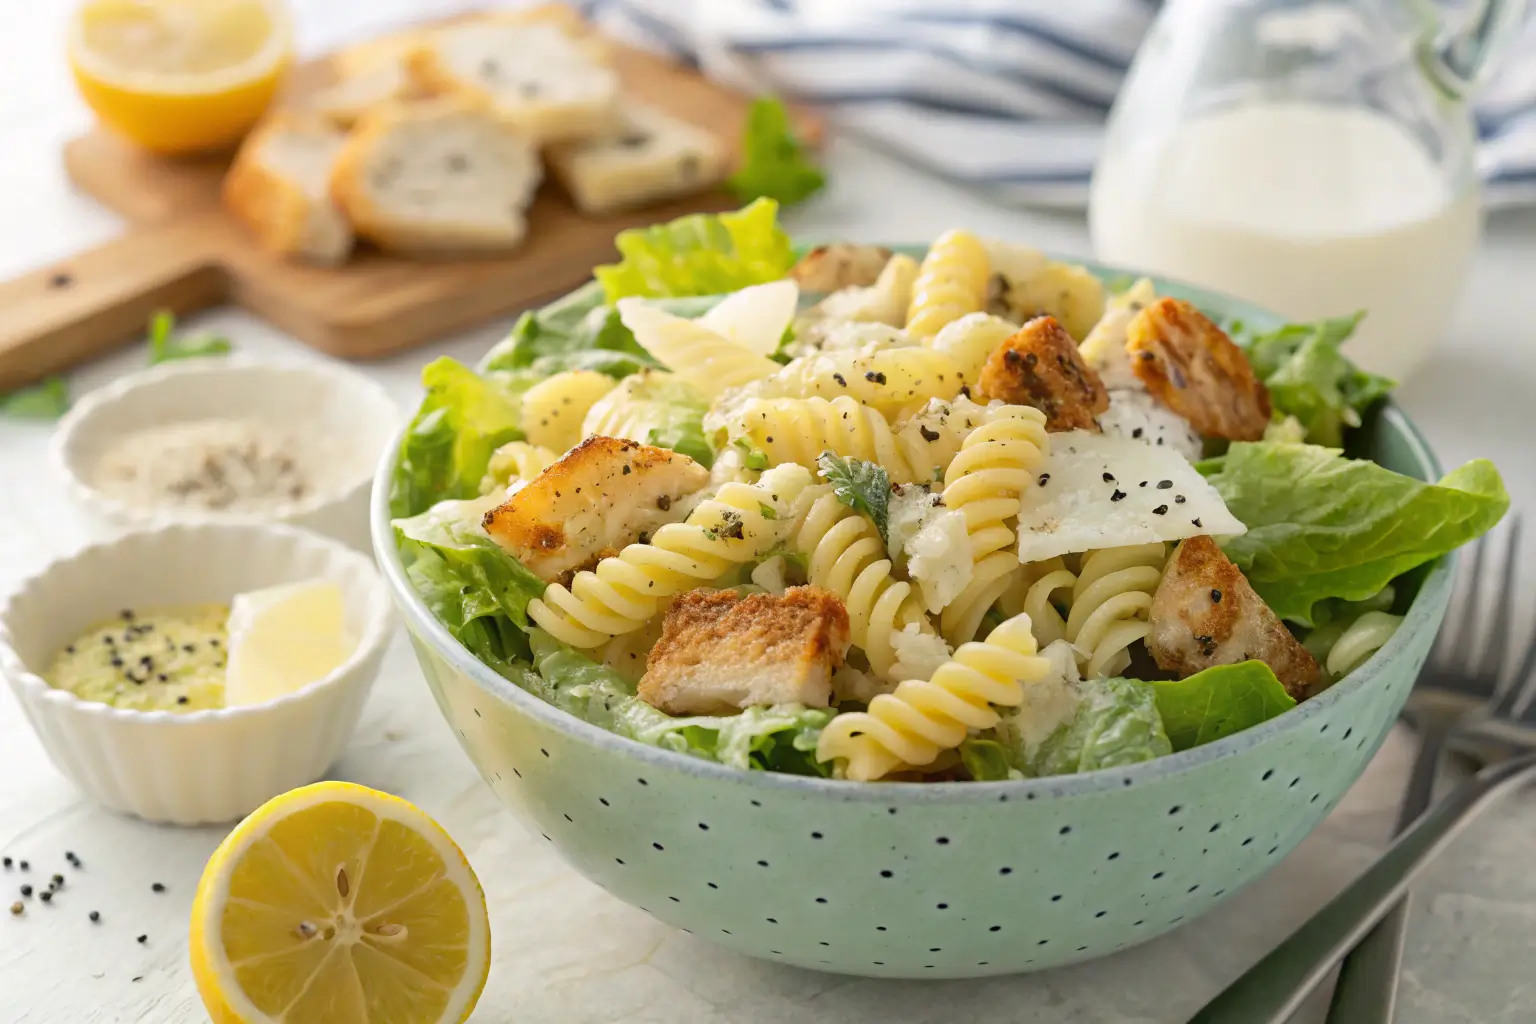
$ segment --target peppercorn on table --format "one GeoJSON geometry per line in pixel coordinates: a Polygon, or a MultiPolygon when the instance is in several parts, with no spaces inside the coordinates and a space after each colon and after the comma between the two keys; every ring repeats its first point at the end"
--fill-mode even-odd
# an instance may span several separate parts
{"type": "MultiPolygon", "coordinates": [[[[1110,1024],[1177,1024],[1322,904],[1370,860],[1390,829],[1413,747],[1407,733],[1394,735],[1332,818],[1266,878],[1191,925],[1147,945],[1058,973],[917,985],[822,975],[746,959],[662,925],[583,880],[505,813],[448,734],[402,635],[396,637],[362,723],[332,775],[405,796],[443,824],[476,867],[490,904],[493,950],[491,977],[473,1020],[492,1022],[675,1021],[720,1022],[798,1019],[887,1024],[961,1015],[973,1020],[1090,1020],[1110,1024]]],[[[186,921],[198,875],[227,828],[157,828],[90,805],[53,769],[8,694],[0,696],[0,856],[0,1010],[0,1021],[28,1024],[205,1021],[187,960],[186,921]]],[[[1523,866],[1536,839],[1536,793],[1515,798],[1495,817],[1478,824],[1434,867],[1416,902],[1399,1018],[1405,1024],[1536,1019],[1536,993],[1528,984],[1528,951],[1536,940],[1536,881],[1523,866]]],[[[1516,507],[1536,507],[1536,465],[1524,441],[1536,431],[1536,353],[1521,325],[1536,322],[1536,294],[1522,284],[1522,269],[1536,263],[1536,214],[1505,214],[1492,226],[1453,336],[1433,366],[1399,391],[1401,402],[1429,435],[1446,465],[1487,454],[1505,469],[1516,507]]],[[[0,192],[0,277],[95,242],[115,230],[110,216],[68,192],[53,155],[85,118],[54,55],[62,14],[49,5],[12,5],[20,23],[0,46],[0,141],[12,187],[0,192]]],[[[1063,252],[1088,251],[1080,218],[998,208],[840,137],[828,152],[829,191],[786,218],[804,236],[898,241],[929,238],[956,224],[1063,252]]],[[[109,529],[70,499],[46,466],[47,423],[0,421],[0,591],[55,556],[109,529]]],[[[439,354],[473,361],[507,328],[503,323],[368,368],[407,408],[415,402],[418,367],[439,354]]],[[[318,358],[263,324],[228,310],[207,314],[192,326],[225,332],[245,355],[318,358]]],[[[130,350],[81,370],[70,383],[76,395],[139,367],[143,353],[130,350]]],[[[1321,1021],[1324,1002],[1314,1000],[1303,1020],[1321,1021]]],[[[300,13],[325,20],[316,1],[300,13]]]]}

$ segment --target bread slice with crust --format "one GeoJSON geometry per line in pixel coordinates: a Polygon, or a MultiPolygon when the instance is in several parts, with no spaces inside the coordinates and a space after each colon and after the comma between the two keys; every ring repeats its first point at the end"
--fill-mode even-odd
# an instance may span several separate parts
{"type": "Polygon", "coordinates": [[[595,137],[613,129],[620,80],[604,61],[606,48],[583,33],[580,20],[561,7],[562,14],[541,9],[519,15],[495,15],[454,24],[436,30],[407,56],[407,68],[417,87],[434,94],[463,94],[484,100],[538,143],[595,137]]]}
{"type": "Polygon", "coordinates": [[[560,143],[549,148],[548,159],[553,171],[583,213],[605,214],[700,191],[718,183],[726,174],[728,157],[723,143],[711,133],[654,108],[636,103],[623,103],[610,133],[593,139],[560,143]]]}
{"type": "Polygon", "coordinates": [[[363,117],[342,149],[330,180],[331,194],[350,219],[358,235],[390,250],[421,255],[506,251],[518,246],[527,231],[524,213],[542,174],[534,147],[518,129],[480,102],[453,96],[381,107],[363,117]]]}
{"type": "Polygon", "coordinates": [[[250,229],[264,249],[322,265],[335,265],[345,260],[353,245],[353,229],[329,195],[329,179],[346,140],[344,135],[323,121],[297,113],[280,113],[266,119],[245,140],[223,181],[223,202],[230,212],[250,229]]]}
{"type": "Polygon", "coordinates": [[[423,32],[410,31],[390,35],[345,48],[332,56],[330,64],[338,79],[334,83],[308,97],[307,106],[341,128],[350,128],[369,111],[383,104],[422,97],[425,93],[406,70],[406,57],[426,39],[423,32]]]}

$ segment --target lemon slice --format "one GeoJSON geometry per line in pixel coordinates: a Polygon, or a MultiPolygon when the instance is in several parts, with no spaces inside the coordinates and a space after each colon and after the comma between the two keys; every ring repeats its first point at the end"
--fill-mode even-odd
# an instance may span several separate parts
{"type": "Polygon", "coordinates": [[[191,917],[190,956],[195,982],[213,1021],[219,1024],[431,1024],[464,1021],[472,1011],[489,973],[489,925],[483,893],[471,866],[446,832],[416,807],[391,795],[348,783],[323,782],[280,795],[254,812],[232,831],[209,859],[196,893],[191,917]]]}
{"type": "Polygon", "coordinates": [[[87,103],[106,125],[152,151],[173,154],[225,148],[240,139],[268,106],[293,56],[289,18],[279,0],[89,0],[78,9],[68,31],[68,57],[78,87],[87,103]]]}
{"type": "Polygon", "coordinates": [[[240,594],[233,599],[228,622],[228,654],[225,685],[225,704],[232,707],[266,702],[296,691],[327,676],[353,654],[358,643],[346,630],[344,599],[339,585],[327,580],[311,580],[240,594]]]}

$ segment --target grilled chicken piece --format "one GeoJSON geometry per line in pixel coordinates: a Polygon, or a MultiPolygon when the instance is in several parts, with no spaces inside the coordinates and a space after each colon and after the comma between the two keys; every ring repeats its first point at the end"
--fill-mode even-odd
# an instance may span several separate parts
{"type": "Polygon", "coordinates": [[[1078,429],[1098,431],[1097,415],[1108,409],[1108,395],[1100,376],[1083,360],[1070,334],[1051,315],[1033,318],[992,352],[981,370],[976,397],[982,404],[997,398],[1008,404],[1033,406],[1046,414],[1048,431],[1057,432],[1078,429]]]}
{"type": "Polygon", "coordinates": [[[1300,700],[1311,694],[1321,679],[1316,659],[1292,635],[1210,536],[1195,536],[1181,543],[1168,563],[1149,612],[1150,633],[1146,645],[1159,667],[1184,678],[1208,667],[1256,659],[1266,662],[1293,698],[1300,700]]]}
{"type": "Polygon", "coordinates": [[[582,442],[503,503],[484,515],[483,526],[492,538],[538,576],[549,581],[565,581],[574,571],[591,565],[667,523],[681,520],[686,514],[683,499],[705,486],[710,473],[689,457],[629,440],[593,435],[582,442]]]}
{"type": "Polygon", "coordinates": [[[1271,417],[1271,402],[1266,388],[1255,376],[1246,357],[1222,329],[1187,301],[1162,297],[1142,310],[1128,324],[1126,348],[1134,374],[1162,403],[1186,419],[1202,436],[1247,441],[1261,440],[1271,417]]]}
{"type": "Polygon", "coordinates": [[[874,284],[892,255],[891,250],[878,246],[850,243],[838,243],[814,247],[790,270],[789,277],[797,282],[804,292],[829,293],[848,287],[866,287],[874,284]]]}
{"type": "Polygon", "coordinates": [[[799,703],[811,707],[829,706],[832,674],[843,662],[850,640],[848,615],[840,599],[819,587],[799,586],[780,595],[756,594],[744,597],[733,591],[693,590],[673,601],[665,617],[661,640],[652,648],[638,689],[639,697],[668,714],[721,714],[761,704],[799,703]]]}

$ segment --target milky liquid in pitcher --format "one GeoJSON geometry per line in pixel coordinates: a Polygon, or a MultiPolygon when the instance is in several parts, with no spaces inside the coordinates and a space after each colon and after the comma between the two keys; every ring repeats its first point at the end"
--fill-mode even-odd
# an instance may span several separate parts
{"type": "Polygon", "coordinates": [[[1416,366],[1445,333],[1480,233],[1476,192],[1454,196],[1427,154],[1401,125],[1364,109],[1296,103],[1235,107],[1184,125],[1162,143],[1104,155],[1096,171],[1089,215],[1097,256],[1105,262],[1143,269],[1245,298],[1298,321],[1368,310],[1368,315],[1345,350],[1359,365],[1398,378],[1416,366]]]}

